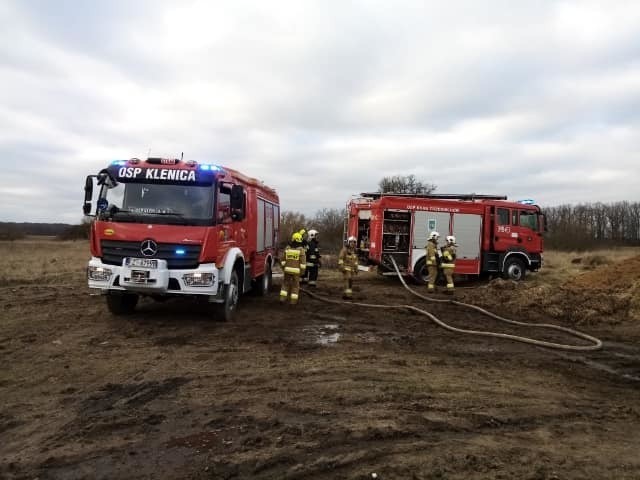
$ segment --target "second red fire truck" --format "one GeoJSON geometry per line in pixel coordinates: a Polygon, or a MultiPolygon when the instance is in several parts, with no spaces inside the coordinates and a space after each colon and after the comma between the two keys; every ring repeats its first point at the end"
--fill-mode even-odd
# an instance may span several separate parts
{"type": "Polygon", "coordinates": [[[94,215],[90,233],[90,247],[92,256],[87,269],[89,287],[100,290],[106,297],[107,306],[114,315],[133,312],[140,296],[149,296],[161,300],[171,296],[188,296],[202,299],[216,306],[218,317],[227,321],[232,318],[240,296],[251,289],[264,295],[270,288],[278,241],[280,211],[278,194],[273,189],[232,169],[207,163],[169,158],[149,158],[145,159],[116,160],[97,174],[86,177],[84,215],[94,215]],[[99,189],[94,202],[94,186],[99,189]]]}
{"type": "Polygon", "coordinates": [[[485,195],[451,195],[443,194],[427,195],[364,193],[347,204],[347,235],[358,238],[358,251],[362,260],[379,266],[379,271],[383,274],[396,275],[391,259],[395,260],[402,273],[413,276],[420,284],[428,281],[425,246],[430,232],[437,231],[443,240],[446,235],[455,235],[458,246],[455,273],[468,275],[497,274],[515,280],[522,280],[527,272],[541,269],[545,220],[539,207],[530,201],[520,202],[506,201],[506,197],[485,195]]]}

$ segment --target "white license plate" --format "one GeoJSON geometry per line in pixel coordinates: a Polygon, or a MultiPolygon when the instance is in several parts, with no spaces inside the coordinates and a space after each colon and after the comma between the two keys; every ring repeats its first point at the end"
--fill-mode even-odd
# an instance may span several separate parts
{"type": "Polygon", "coordinates": [[[127,264],[130,267],[139,267],[143,268],[156,269],[158,265],[157,259],[137,258],[129,258],[127,264]]]}

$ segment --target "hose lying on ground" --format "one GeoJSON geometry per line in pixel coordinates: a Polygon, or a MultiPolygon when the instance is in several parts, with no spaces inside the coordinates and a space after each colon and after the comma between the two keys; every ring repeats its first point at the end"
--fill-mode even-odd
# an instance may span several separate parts
{"type": "Polygon", "coordinates": [[[409,310],[427,317],[439,326],[451,332],[505,339],[550,348],[575,351],[590,351],[599,350],[602,346],[602,342],[597,338],[576,330],[552,324],[540,324],[516,321],[499,316],[477,306],[449,299],[435,299],[424,296],[409,288],[401,274],[393,258],[391,258],[397,274],[405,288],[413,294],[428,301],[440,303],[448,303],[473,309],[483,314],[504,322],[522,326],[555,329],[586,340],[592,342],[594,345],[570,345],[534,339],[516,335],[485,331],[463,329],[450,326],[431,313],[427,311],[408,304],[400,305],[371,304],[358,302],[331,300],[306,290],[302,291],[315,299],[328,303],[337,304],[345,304],[369,308],[398,309],[409,310]]]}

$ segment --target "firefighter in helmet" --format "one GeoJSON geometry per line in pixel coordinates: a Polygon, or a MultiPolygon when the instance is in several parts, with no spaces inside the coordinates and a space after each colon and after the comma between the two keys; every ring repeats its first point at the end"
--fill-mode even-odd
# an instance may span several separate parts
{"type": "Polygon", "coordinates": [[[284,304],[289,296],[290,302],[293,305],[297,304],[299,296],[299,291],[300,275],[306,270],[306,258],[304,249],[302,246],[302,236],[298,231],[292,234],[291,242],[285,249],[281,263],[284,274],[283,284],[280,293],[280,302],[284,304]]]}
{"type": "MultiPolygon", "coordinates": [[[[301,234],[302,242],[301,240],[301,245],[305,252],[307,255],[309,246],[308,245],[308,233],[306,229],[305,228],[301,228],[297,233],[301,234]]],[[[305,270],[302,274],[300,279],[301,283],[305,284],[308,282],[309,272],[308,270],[305,270]]]]}
{"type": "Polygon", "coordinates": [[[452,235],[446,236],[446,243],[444,247],[442,247],[442,260],[441,267],[446,278],[446,288],[445,293],[453,295],[454,291],[453,272],[455,267],[456,253],[456,238],[452,235]]]}
{"type": "Polygon", "coordinates": [[[426,263],[428,274],[428,292],[435,293],[435,284],[438,274],[438,268],[440,261],[441,252],[438,247],[439,232],[433,230],[429,235],[426,247],[426,263]]]}
{"type": "Polygon", "coordinates": [[[343,272],[344,286],[343,299],[350,299],[353,297],[352,290],[352,277],[358,274],[358,258],[356,250],[356,246],[357,240],[355,236],[350,236],[347,241],[347,245],[341,249],[338,261],[338,268],[343,272]]]}
{"type": "Polygon", "coordinates": [[[311,287],[315,287],[317,284],[318,271],[321,266],[321,257],[319,249],[319,241],[318,237],[319,233],[315,228],[308,231],[308,249],[306,253],[307,259],[307,270],[309,279],[308,284],[311,287]]]}

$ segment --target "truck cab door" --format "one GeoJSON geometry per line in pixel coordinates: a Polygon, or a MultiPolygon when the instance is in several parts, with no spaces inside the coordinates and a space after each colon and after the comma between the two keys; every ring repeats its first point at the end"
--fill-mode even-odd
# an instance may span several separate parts
{"type": "MultiPolygon", "coordinates": [[[[518,245],[522,247],[528,252],[538,252],[541,250],[542,236],[540,233],[539,218],[537,212],[529,210],[521,209],[517,211],[517,225],[515,229],[518,235],[517,239],[518,245]]],[[[512,214],[512,222],[516,223],[515,214],[512,214]]]]}
{"type": "Polygon", "coordinates": [[[498,207],[496,209],[494,225],[493,238],[494,250],[497,252],[504,252],[517,245],[518,233],[513,230],[512,219],[512,212],[515,212],[517,221],[517,211],[507,208],[498,207]]]}
{"type": "Polygon", "coordinates": [[[515,248],[527,251],[539,251],[540,237],[538,223],[538,215],[533,211],[522,209],[512,208],[497,208],[495,217],[493,237],[495,250],[499,252],[503,252],[515,248]]]}

